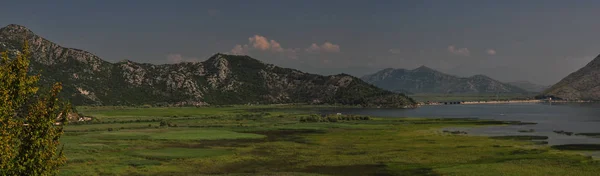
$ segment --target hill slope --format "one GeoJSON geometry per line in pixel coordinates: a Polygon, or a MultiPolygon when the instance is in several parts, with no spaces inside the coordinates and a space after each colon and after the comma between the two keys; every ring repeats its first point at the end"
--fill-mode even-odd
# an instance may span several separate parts
{"type": "Polygon", "coordinates": [[[335,103],[353,105],[395,107],[413,106],[414,101],[406,96],[383,90],[366,83],[355,77],[344,74],[325,76],[306,73],[297,70],[278,67],[271,64],[267,64],[247,56],[239,56],[220,54],[216,54],[203,62],[156,65],[126,61],[115,63],[110,63],[86,51],[62,47],[36,35],[27,28],[17,25],[10,25],[0,29],[0,51],[8,51],[12,56],[20,49],[26,36],[32,50],[32,72],[43,74],[40,83],[47,86],[54,82],[64,82],[63,96],[67,97],[76,105],[125,105],[158,104],[192,105],[213,104],[277,103],[335,103]]]}
{"type": "Polygon", "coordinates": [[[575,72],[572,73],[542,93],[545,96],[555,97],[560,99],[581,100],[600,100],[600,55],[585,66],[575,72]]]}
{"type": "Polygon", "coordinates": [[[393,69],[391,68],[385,69],[371,75],[367,75],[360,78],[365,81],[373,84],[378,87],[392,91],[397,90],[403,90],[414,93],[525,93],[526,91],[515,86],[503,83],[483,75],[477,75],[466,78],[462,78],[446,74],[424,66],[422,66],[413,70],[399,69],[393,69]]]}

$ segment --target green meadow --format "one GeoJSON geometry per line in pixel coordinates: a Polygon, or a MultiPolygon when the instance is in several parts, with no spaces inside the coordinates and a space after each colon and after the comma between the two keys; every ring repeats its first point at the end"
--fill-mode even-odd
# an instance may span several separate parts
{"type": "Polygon", "coordinates": [[[61,175],[342,175],[542,175],[597,175],[600,171],[600,161],[573,151],[560,150],[528,141],[529,138],[492,138],[466,135],[458,132],[442,131],[446,127],[472,127],[507,124],[502,122],[467,119],[435,119],[370,117],[345,115],[324,117],[313,115],[312,108],[288,108],[280,106],[258,106],[254,107],[232,106],[233,107],[181,108],[83,107],[77,108],[80,113],[94,117],[93,121],[85,123],[73,123],[66,126],[65,133],[61,139],[68,162],[60,171],[61,175]]]}

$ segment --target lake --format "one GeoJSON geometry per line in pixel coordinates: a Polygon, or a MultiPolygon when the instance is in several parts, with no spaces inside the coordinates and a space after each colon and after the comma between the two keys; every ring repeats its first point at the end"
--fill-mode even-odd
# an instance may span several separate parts
{"type": "Polygon", "coordinates": [[[533,122],[538,124],[530,125],[491,126],[476,128],[453,128],[448,130],[458,130],[465,131],[472,135],[500,136],[509,135],[540,135],[550,137],[547,141],[549,145],[574,144],[600,144],[600,138],[587,136],[558,134],[553,131],[563,131],[577,133],[600,133],[600,104],[594,103],[564,103],[560,104],[538,103],[525,103],[523,104],[487,104],[465,105],[450,105],[424,106],[414,109],[346,109],[342,108],[325,110],[324,112],[333,113],[355,114],[386,117],[414,117],[437,118],[468,118],[489,119],[507,121],[514,121],[533,122]],[[533,132],[518,132],[525,131],[533,129],[533,132]]]}

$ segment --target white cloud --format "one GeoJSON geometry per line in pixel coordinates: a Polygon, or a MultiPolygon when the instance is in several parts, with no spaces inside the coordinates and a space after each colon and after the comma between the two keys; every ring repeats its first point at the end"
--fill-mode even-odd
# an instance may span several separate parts
{"type": "Polygon", "coordinates": [[[340,52],[340,46],[336,44],[330,42],[326,42],[320,45],[314,43],[304,50],[299,48],[284,48],[280,43],[276,41],[260,35],[255,35],[248,38],[248,44],[238,44],[233,47],[227,54],[241,55],[247,55],[258,52],[276,54],[283,56],[290,59],[298,59],[299,55],[304,51],[310,53],[335,53],[340,52]]]}
{"type": "Polygon", "coordinates": [[[311,53],[315,53],[319,51],[320,49],[320,47],[316,44],[315,43],[311,44],[307,49],[304,50],[307,52],[311,53]]]}
{"type": "Polygon", "coordinates": [[[496,50],[492,49],[488,49],[487,48],[486,53],[490,55],[495,55],[496,54],[496,50]]]}
{"type": "Polygon", "coordinates": [[[270,43],[267,38],[259,35],[255,35],[255,36],[248,38],[250,45],[251,43],[253,47],[260,50],[268,50],[270,47],[270,43]]]}
{"type": "Polygon", "coordinates": [[[199,60],[198,58],[192,57],[185,57],[180,54],[170,54],[168,55],[167,56],[167,60],[171,63],[191,62],[198,62],[199,60]]]}
{"type": "Polygon", "coordinates": [[[340,52],[340,46],[335,44],[333,44],[329,42],[325,42],[322,46],[321,44],[321,48],[323,51],[330,52],[340,52]]]}
{"type": "MultiPolygon", "coordinates": [[[[281,44],[274,40],[270,40],[263,36],[258,35],[254,35],[253,37],[248,38],[249,44],[254,49],[256,49],[262,51],[281,52],[285,52],[286,49],[282,48],[281,44]]],[[[239,51],[242,49],[249,50],[248,45],[244,45],[244,48],[240,45],[236,45],[232,50],[232,54],[234,50],[239,51]]]]}
{"type": "Polygon", "coordinates": [[[232,48],[230,52],[229,53],[229,54],[238,55],[247,55],[248,45],[244,45],[244,46],[237,44],[239,45],[235,45],[233,49],[232,48]]]}
{"type": "Polygon", "coordinates": [[[279,43],[273,40],[269,40],[271,41],[269,42],[271,50],[275,52],[283,52],[284,49],[283,49],[279,43]]]}
{"type": "Polygon", "coordinates": [[[270,40],[263,36],[259,35],[255,35],[248,38],[248,44],[243,45],[239,44],[235,45],[227,54],[242,55],[248,55],[252,52],[261,52],[275,54],[288,58],[293,59],[298,59],[297,52],[300,49],[294,48],[283,48],[280,43],[274,40],[270,40]]]}
{"type": "Polygon", "coordinates": [[[453,54],[464,56],[470,56],[470,50],[469,52],[468,48],[463,48],[457,49],[455,46],[451,45],[447,47],[448,52],[449,52],[453,54]]]}
{"type": "Polygon", "coordinates": [[[315,43],[311,44],[308,48],[305,49],[306,52],[311,53],[317,53],[324,52],[335,53],[340,52],[340,47],[339,45],[328,42],[326,42],[321,45],[320,46],[315,43]]]}

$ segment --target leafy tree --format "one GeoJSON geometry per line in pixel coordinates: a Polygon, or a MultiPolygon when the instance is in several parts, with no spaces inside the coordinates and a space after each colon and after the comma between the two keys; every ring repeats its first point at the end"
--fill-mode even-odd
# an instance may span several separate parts
{"type": "Polygon", "coordinates": [[[62,88],[60,83],[55,84],[46,95],[37,94],[39,89],[37,86],[40,75],[28,75],[30,54],[27,42],[24,42],[22,52],[19,52],[14,59],[10,59],[6,52],[2,53],[2,57],[0,60],[0,175],[53,175],[58,172],[58,168],[65,163],[66,159],[61,149],[59,149],[59,139],[63,132],[62,124],[66,123],[67,117],[70,111],[70,106],[59,101],[58,95],[62,88]]]}

